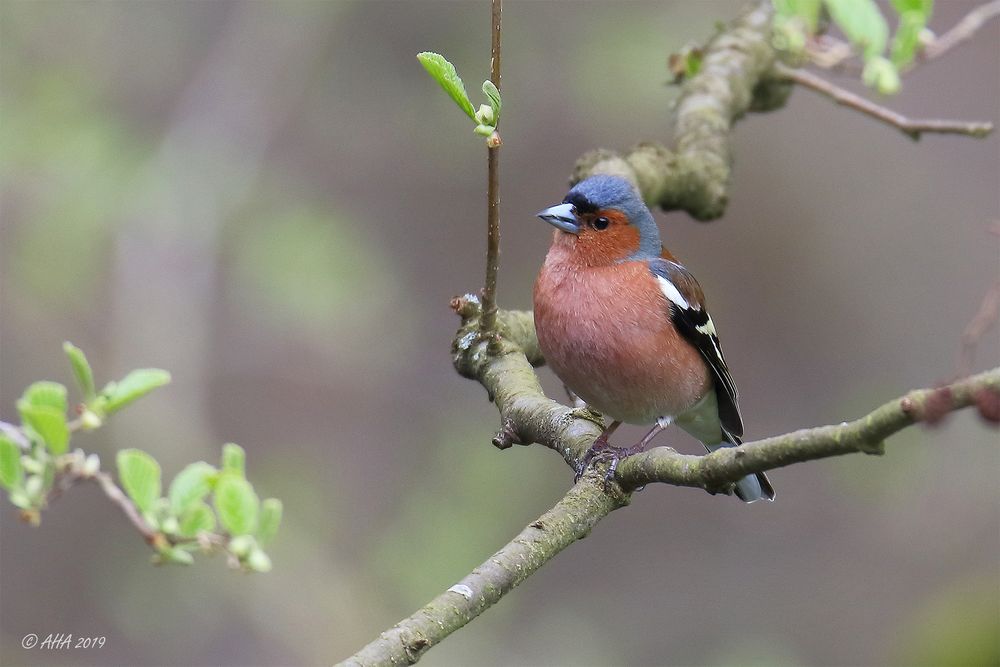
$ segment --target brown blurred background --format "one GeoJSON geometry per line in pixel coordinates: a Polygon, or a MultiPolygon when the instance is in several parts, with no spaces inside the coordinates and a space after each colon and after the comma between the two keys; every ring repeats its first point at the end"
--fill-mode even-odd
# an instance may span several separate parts
{"type": "MultiPolygon", "coordinates": [[[[434,49],[453,60],[475,98],[488,71],[488,2],[27,2],[0,3],[0,277],[0,415],[13,420],[19,392],[34,379],[71,380],[59,345],[69,339],[86,351],[101,382],[141,365],[171,369],[174,382],[75,442],[111,463],[118,448],[141,447],[158,457],[168,478],[193,459],[217,460],[223,441],[246,447],[250,477],[260,494],[284,499],[285,517],[268,575],[240,576],[216,557],[189,568],[149,566],[149,549],[95,488],[75,488],[30,529],[6,506],[0,521],[0,663],[7,665],[322,665],[343,658],[469,571],[565,493],[573,476],[558,457],[538,447],[496,451],[489,443],[499,418],[480,387],[455,375],[447,352],[456,323],[447,299],[482,285],[486,149],[413,56],[434,49]],[[23,651],[19,639],[28,632],[107,636],[102,650],[23,651]]],[[[977,664],[1000,660],[1000,502],[997,436],[967,411],[934,430],[914,428],[892,438],[885,458],[853,456],[775,471],[776,503],[748,505],[689,489],[652,486],[479,619],[425,656],[429,665],[671,664],[712,665],[977,664]]],[[[998,139],[926,136],[920,143],[805,91],[796,91],[784,111],[745,119],[735,134],[735,178],[725,219],[698,225],[682,214],[658,215],[667,242],[705,286],[741,393],[750,438],[854,418],[881,401],[953,375],[960,335],[998,271],[1000,244],[986,229],[1000,215],[998,139]]],[[[665,138],[667,109],[678,91],[666,85],[666,56],[736,14],[739,1],[695,2],[507,2],[504,15],[501,305],[525,309],[551,233],[533,214],[563,197],[573,162],[584,150],[665,138]]],[[[909,115],[999,121],[1000,29],[995,21],[972,42],[912,73],[889,105],[909,115]]],[[[932,28],[949,28],[976,3],[938,0],[932,28]]],[[[979,347],[976,369],[997,365],[1000,349],[995,331],[979,347]]],[[[694,453],[700,447],[675,431],[658,440],[694,453]]],[[[564,398],[548,370],[540,371],[552,397],[564,398]]]]}

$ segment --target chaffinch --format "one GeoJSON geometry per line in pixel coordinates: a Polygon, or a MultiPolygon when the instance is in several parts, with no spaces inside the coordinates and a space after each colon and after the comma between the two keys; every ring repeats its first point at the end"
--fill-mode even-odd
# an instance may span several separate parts
{"type": "MultiPolygon", "coordinates": [[[[744,428],[738,404],[738,392],[726,365],[713,322],[706,309],[703,293],[695,278],[661,243],[658,229],[650,212],[632,185],[622,177],[599,175],[583,180],[570,190],[564,201],[537,214],[555,227],[552,243],[534,286],[534,316],[539,345],[550,367],[566,386],[590,406],[613,419],[587,454],[584,466],[598,453],[612,452],[612,475],[619,459],[642,451],[659,432],[673,422],[702,442],[709,451],[740,444],[744,428]],[[636,446],[624,448],[610,446],[607,439],[621,423],[655,424],[636,446]]],[[[774,491],[763,472],[740,479],[734,493],[745,502],[774,498],[774,491]]]]}

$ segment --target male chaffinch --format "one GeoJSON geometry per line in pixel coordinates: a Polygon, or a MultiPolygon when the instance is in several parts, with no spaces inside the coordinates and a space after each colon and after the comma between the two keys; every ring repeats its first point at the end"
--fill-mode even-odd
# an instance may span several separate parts
{"type": "MultiPolygon", "coordinates": [[[[661,244],[658,229],[650,212],[632,185],[622,177],[599,175],[585,179],[570,190],[564,201],[537,214],[555,227],[552,244],[534,286],[534,316],[539,344],[547,362],[563,383],[590,406],[613,419],[588,452],[584,465],[603,450],[613,452],[612,473],[619,459],[640,452],[664,428],[673,422],[702,442],[709,451],[740,444],[744,429],[738,403],[738,392],[731,377],[699,283],[661,244]],[[608,445],[608,438],[622,422],[655,425],[637,445],[625,449],[608,445]]],[[[734,492],[744,502],[775,498],[773,489],[763,472],[741,478],[734,492]]]]}

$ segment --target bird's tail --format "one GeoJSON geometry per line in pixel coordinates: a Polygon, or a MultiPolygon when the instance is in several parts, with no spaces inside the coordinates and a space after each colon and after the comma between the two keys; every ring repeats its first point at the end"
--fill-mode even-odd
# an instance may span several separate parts
{"type": "MultiPolygon", "coordinates": [[[[745,476],[735,484],[735,495],[741,500],[747,503],[751,503],[763,499],[774,501],[775,493],[766,475],[762,472],[745,476]]],[[[740,445],[739,438],[726,433],[734,442],[723,442],[712,445],[705,445],[708,450],[712,452],[722,447],[731,447],[740,445]]]]}

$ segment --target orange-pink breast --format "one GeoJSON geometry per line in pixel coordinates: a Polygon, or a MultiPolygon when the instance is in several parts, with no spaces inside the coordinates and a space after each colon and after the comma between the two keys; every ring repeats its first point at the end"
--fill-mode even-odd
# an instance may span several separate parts
{"type": "Polygon", "coordinates": [[[572,262],[566,249],[554,244],[536,281],[534,293],[534,315],[539,344],[548,364],[562,381],[591,406],[614,419],[632,423],[649,423],[662,416],[676,417],[692,407],[711,387],[709,371],[699,352],[679,334],[670,323],[668,305],[645,262],[629,262],[600,267],[582,267],[572,262]]]}

